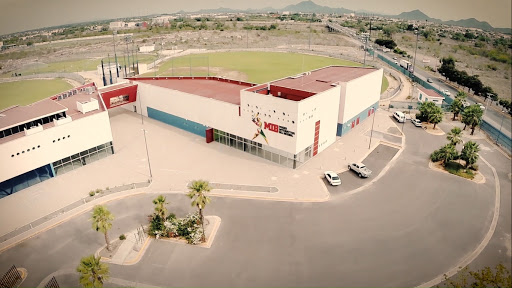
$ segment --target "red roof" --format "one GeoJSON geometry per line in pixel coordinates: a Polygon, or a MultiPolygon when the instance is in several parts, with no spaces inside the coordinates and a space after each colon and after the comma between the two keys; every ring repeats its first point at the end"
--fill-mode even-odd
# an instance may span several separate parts
{"type": "Polygon", "coordinates": [[[210,98],[233,104],[240,105],[240,91],[246,88],[253,86],[254,84],[250,83],[213,77],[152,77],[150,78],[128,78],[131,80],[152,85],[179,91],[208,98],[210,98]]]}
{"type": "Polygon", "coordinates": [[[420,86],[421,87],[418,87],[420,90],[426,94],[431,97],[440,98],[444,99],[445,97],[440,95],[435,91],[434,90],[425,88],[420,86]]]}
{"type": "Polygon", "coordinates": [[[348,82],[378,70],[375,68],[338,66],[331,66],[312,71],[308,74],[295,78],[290,77],[271,82],[270,85],[315,93],[319,93],[332,88],[334,83],[341,82],[348,82]]]}

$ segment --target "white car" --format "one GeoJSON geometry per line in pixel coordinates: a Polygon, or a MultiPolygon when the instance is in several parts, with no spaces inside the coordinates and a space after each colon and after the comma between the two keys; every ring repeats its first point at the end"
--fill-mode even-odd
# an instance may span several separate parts
{"type": "Polygon", "coordinates": [[[326,178],[330,185],[335,186],[341,185],[341,180],[337,174],[335,172],[331,171],[326,171],[324,174],[326,178]]]}
{"type": "Polygon", "coordinates": [[[479,104],[479,106],[481,110],[485,110],[485,106],[481,104],[479,104]]]}
{"type": "Polygon", "coordinates": [[[422,127],[422,122],[420,120],[416,119],[411,119],[411,123],[412,122],[414,126],[418,127],[422,127]]]}
{"type": "Polygon", "coordinates": [[[359,177],[364,177],[366,178],[370,176],[372,172],[372,171],[367,168],[363,163],[352,163],[348,165],[348,169],[353,171],[357,173],[359,177]]]}
{"type": "Polygon", "coordinates": [[[443,90],[443,93],[447,96],[451,96],[451,92],[450,94],[449,90],[443,90]]]}

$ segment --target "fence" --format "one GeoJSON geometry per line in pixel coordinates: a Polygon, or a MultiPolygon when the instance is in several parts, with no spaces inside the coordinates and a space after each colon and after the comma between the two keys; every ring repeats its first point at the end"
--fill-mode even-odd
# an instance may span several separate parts
{"type": "Polygon", "coordinates": [[[17,287],[21,283],[22,279],[21,273],[18,270],[14,264],[4,275],[0,280],[0,287],[3,288],[8,288],[17,287]]]}
{"type": "Polygon", "coordinates": [[[8,82],[24,80],[36,79],[45,78],[65,78],[73,80],[81,84],[82,86],[85,82],[85,79],[81,76],[79,74],[73,73],[41,73],[43,74],[26,75],[7,78],[0,78],[0,82],[8,82]]]}
{"type": "Polygon", "coordinates": [[[512,140],[510,137],[503,133],[493,126],[488,122],[484,120],[482,120],[480,124],[480,126],[481,130],[485,131],[494,142],[499,145],[505,149],[510,153],[512,152],[512,140]]]}
{"type": "Polygon", "coordinates": [[[55,277],[53,275],[52,277],[48,283],[43,287],[45,288],[60,288],[60,287],[55,277]]]}

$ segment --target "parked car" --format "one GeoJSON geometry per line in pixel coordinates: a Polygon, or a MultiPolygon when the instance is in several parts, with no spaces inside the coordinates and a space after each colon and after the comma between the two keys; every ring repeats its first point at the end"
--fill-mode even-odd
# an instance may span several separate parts
{"type": "Polygon", "coordinates": [[[397,57],[393,57],[393,60],[397,60],[397,57]]]}
{"type": "Polygon", "coordinates": [[[427,82],[429,83],[433,83],[433,80],[431,78],[427,78],[427,82]]]}
{"type": "Polygon", "coordinates": [[[334,172],[330,171],[326,171],[324,174],[326,178],[330,185],[335,186],[341,185],[341,180],[338,175],[334,172]]]}
{"type": "Polygon", "coordinates": [[[353,171],[358,174],[359,177],[364,177],[366,178],[370,176],[372,172],[372,171],[367,168],[363,163],[352,163],[348,165],[348,169],[353,171]]]}
{"type": "Polygon", "coordinates": [[[418,127],[422,127],[422,122],[420,120],[416,119],[411,119],[411,123],[412,122],[414,126],[418,127]]]}
{"type": "Polygon", "coordinates": [[[447,96],[451,96],[451,92],[450,94],[449,90],[445,90],[447,89],[443,90],[443,93],[447,96]]]}
{"type": "Polygon", "coordinates": [[[479,106],[481,110],[485,110],[485,106],[483,104],[479,104],[479,106]]]}
{"type": "Polygon", "coordinates": [[[470,103],[468,101],[464,100],[462,100],[462,103],[464,108],[470,106],[470,103]]]}
{"type": "Polygon", "coordinates": [[[399,111],[395,111],[393,114],[393,117],[400,123],[406,122],[405,121],[406,119],[404,113],[403,113],[399,111]]]}

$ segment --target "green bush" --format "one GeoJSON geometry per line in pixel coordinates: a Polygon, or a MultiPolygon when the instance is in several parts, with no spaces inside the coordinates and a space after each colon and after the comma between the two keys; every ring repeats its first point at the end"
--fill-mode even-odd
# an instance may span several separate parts
{"type": "Polygon", "coordinates": [[[440,157],[441,151],[439,150],[435,150],[435,151],[431,153],[430,158],[432,162],[437,162],[441,160],[440,157]]]}
{"type": "Polygon", "coordinates": [[[119,237],[120,240],[126,240],[126,236],[123,234],[122,233],[119,237]]]}
{"type": "Polygon", "coordinates": [[[95,196],[96,192],[93,190],[89,192],[89,196],[92,196],[90,197],[95,196]]]}
{"type": "Polygon", "coordinates": [[[469,169],[465,169],[463,165],[457,162],[450,161],[446,163],[445,168],[449,173],[465,178],[469,179],[473,179],[474,175],[473,171],[469,169]]]}

